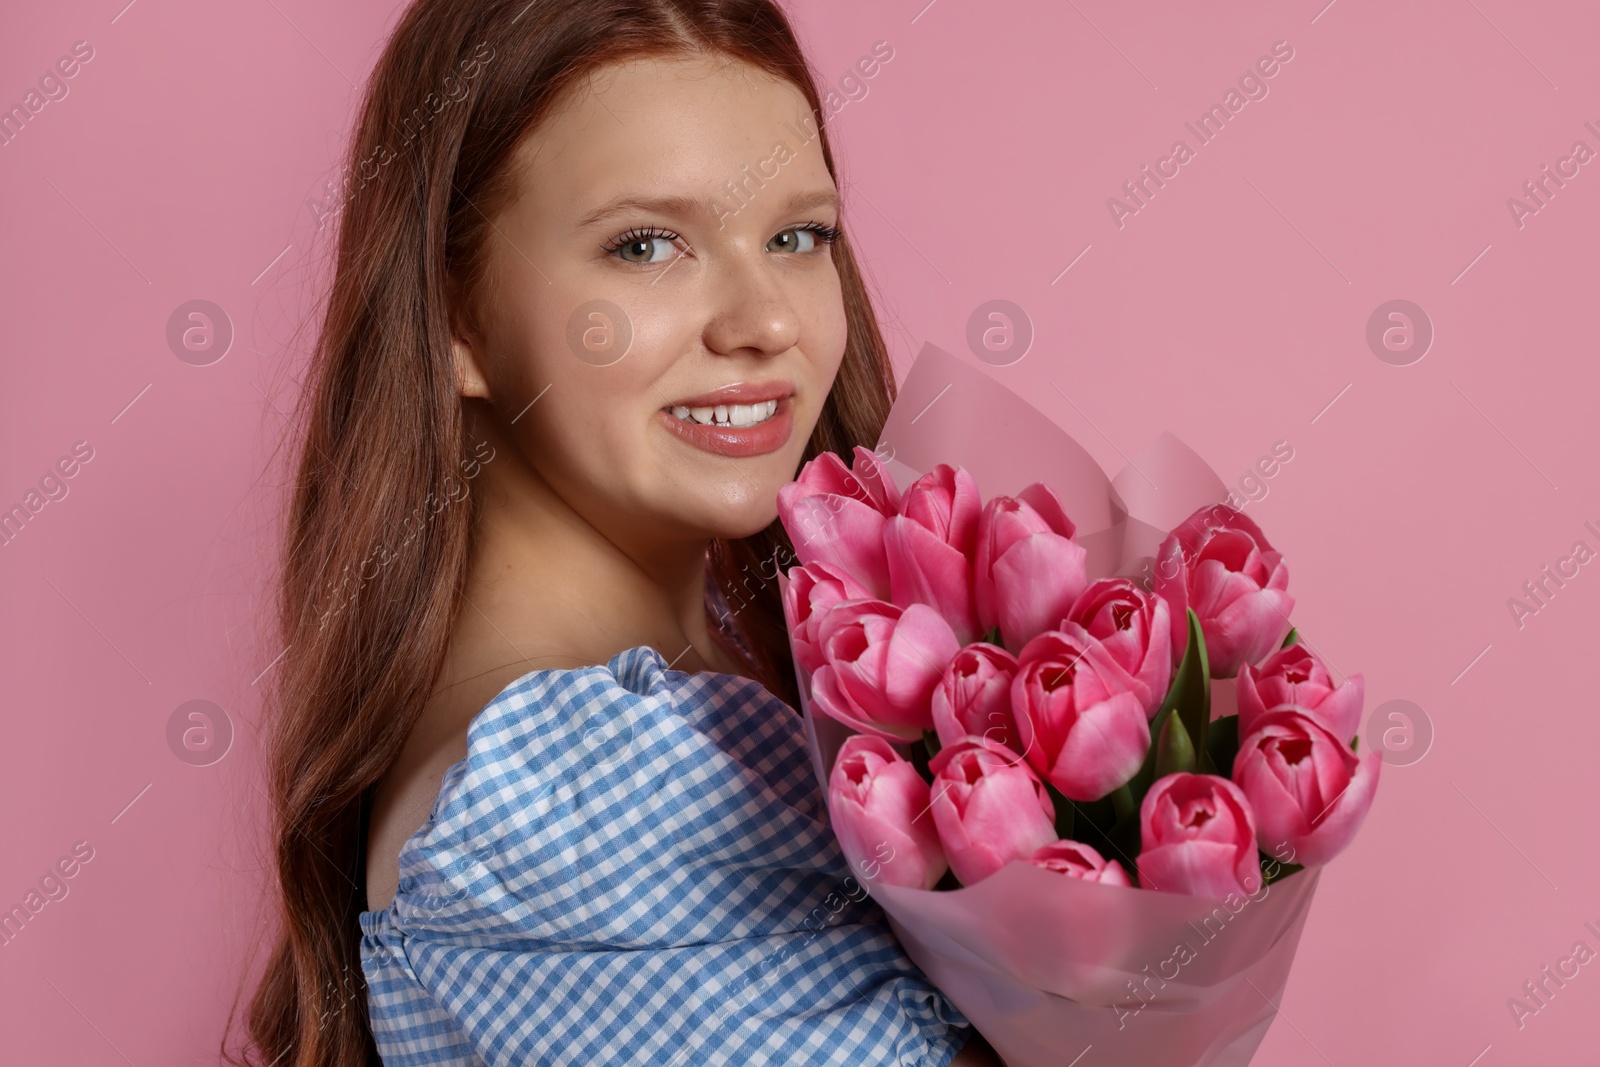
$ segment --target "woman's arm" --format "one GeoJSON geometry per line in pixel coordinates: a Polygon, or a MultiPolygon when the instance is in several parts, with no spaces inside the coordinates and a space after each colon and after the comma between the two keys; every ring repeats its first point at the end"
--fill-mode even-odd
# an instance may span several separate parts
{"type": "Polygon", "coordinates": [[[981,1034],[975,1030],[973,1036],[960,1050],[952,1061],[950,1067],[1004,1067],[1003,1063],[981,1034]]]}

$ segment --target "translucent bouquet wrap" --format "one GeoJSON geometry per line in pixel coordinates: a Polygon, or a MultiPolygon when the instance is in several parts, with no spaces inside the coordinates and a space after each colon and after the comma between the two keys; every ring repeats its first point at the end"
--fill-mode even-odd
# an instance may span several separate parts
{"type": "Polygon", "coordinates": [[[800,562],[778,571],[810,749],[839,844],[909,954],[1013,1067],[1246,1065],[1275,1016],[1322,867],[1349,843],[1369,810],[1381,764],[1375,753],[1357,753],[1363,677],[1340,678],[1292,626],[1287,564],[1206,463],[1166,433],[1111,480],[1063,429],[990,378],[929,344],[911,368],[875,451],[857,448],[851,465],[824,453],[779,492],[779,512],[800,562]]]}

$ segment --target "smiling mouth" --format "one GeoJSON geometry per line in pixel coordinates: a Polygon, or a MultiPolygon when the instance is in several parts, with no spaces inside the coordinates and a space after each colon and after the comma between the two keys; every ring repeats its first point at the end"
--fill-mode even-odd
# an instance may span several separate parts
{"type": "Polygon", "coordinates": [[[784,447],[792,437],[795,425],[794,397],[791,392],[779,397],[743,404],[694,405],[672,404],[658,410],[658,417],[666,430],[681,441],[699,450],[733,458],[748,458],[769,454],[784,447]]]}
{"type": "Polygon", "coordinates": [[[694,424],[737,429],[759,425],[772,419],[777,413],[779,401],[774,399],[750,404],[721,404],[713,406],[690,406],[676,405],[663,409],[678,420],[694,424]]]}

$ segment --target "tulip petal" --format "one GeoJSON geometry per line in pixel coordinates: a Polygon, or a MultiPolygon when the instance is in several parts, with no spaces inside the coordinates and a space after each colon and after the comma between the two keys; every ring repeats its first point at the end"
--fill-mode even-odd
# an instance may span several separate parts
{"type": "Polygon", "coordinates": [[[846,739],[839,751],[829,783],[829,817],[845,855],[866,880],[930,890],[948,868],[929,809],[929,787],[913,767],[880,738],[857,734],[846,739]]]}
{"type": "Polygon", "coordinates": [[[1086,881],[1132,888],[1131,882],[1124,868],[1115,861],[1108,862],[1094,849],[1086,844],[1068,839],[1063,839],[1043,845],[1029,860],[1034,865],[1086,881]]]}
{"type": "Polygon", "coordinates": [[[1076,531],[1075,525],[1067,515],[1064,508],[1055,492],[1046,483],[1036,482],[1028,485],[1016,494],[1016,499],[1027,504],[1054,533],[1069,539],[1075,537],[1076,531]]]}
{"type": "Polygon", "coordinates": [[[961,646],[950,626],[936,610],[921,604],[914,604],[904,609],[886,645],[883,672],[879,679],[885,699],[894,708],[915,719],[921,728],[932,729],[930,700],[933,688],[961,646]]]}
{"type": "Polygon", "coordinates": [[[783,521],[801,563],[823,562],[835,565],[850,574],[877,599],[887,599],[890,594],[888,568],[883,542],[884,516],[870,506],[837,496],[808,496],[797,501],[783,521]]]}
{"type": "Polygon", "coordinates": [[[1295,860],[1305,866],[1323,866],[1347,847],[1364,822],[1373,800],[1382,764],[1381,757],[1374,751],[1361,758],[1346,787],[1332,798],[1312,831],[1303,841],[1295,860]]]}
{"type": "Polygon", "coordinates": [[[1144,850],[1138,860],[1141,887],[1160,891],[1185,893],[1196,896],[1224,899],[1231,893],[1246,893],[1254,891],[1243,886],[1236,870],[1237,847],[1223,842],[1203,840],[1187,840],[1144,850]]]}
{"type": "Polygon", "coordinates": [[[1374,795],[1381,759],[1376,752],[1360,757],[1311,713],[1293,706],[1265,713],[1242,743],[1234,767],[1234,779],[1249,798],[1255,813],[1260,847],[1275,854],[1285,843],[1293,850],[1295,862],[1305,866],[1321,866],[1347,846],[1363,821],[1374,795]]]}
{"type": "Polygon", "coordinates": [[[1344,683],[1336,687],[1314,708],[1315,716],[1321,721],[1341,740],[1348,744],[1359,732],[1364,700],[1364,678],[1360,672],[1347,677],[1344,683]]]}
{"type": "Polygon", "coordinates": [[[983,736],[1020,753],[1022,749],[1011,707],[1010,688],[1017,666],[1015,657],[1001,647],[984,642],[975,642],[963,646],[950,661],[930,697],[930,707],[935,729],[943,746],[950,746],[971,735],[983,736]]]}
{"type": "Polygon", "coordinates": [[[868,717],[852,704],[838,685],[834,667],[824,664],[816,670],[811,679],[810,703],[815,711],[844,724],[860,733],[879,737],[894,743],[907,743],[922,739],[920,728],[881,723],[868,717]]]}
{"type": "Polygon", "coordinates": [[[1149,727],[1142,708],[1133,693],[1121,693],[1079,712],[1076,722],[1059,749],[1059,754],[1047,777],[1067,798],[1085,802],[1100,799],[1128,782],[1143,764],[1150,745],[1149,727]]]}
{"type": "Polygon", "coordinates": [[[853,448],[853,457],[850,471],[845,484],[848,490],[886,515],[898,514],[901,501],[901,495],[883,460],[875,451],[856,444],[853,448]]]}
{"type": "Polygon", "coordinates": [[[1039,780],[1027,766],[1016,762],[1012,752],[979,740],[970,740],[940,751],[928,765],[936,777],[930,790],[933,819],[951,869],[964,886],[980,881],[1015,859],[1028,859],[1041,845],[1056,839],[1053,804],[1039,780]]]}
{"type": "Polygon", "coordinates": [[[1158,779],[1140,804],[1141,853],[1138,859],[1141,885],[1165,891],[1224,898],[1230,893],[1249,893],[1258,888],[1261,880],[1257,864],[1257,829],[1250,801],[1241,787],[1220,776],[1179,772],[1158,779]]]}
{"type": "Polygon", "coordinates": [[[1087,586],[1085,549],[1076,542],[1052,533],[1043,532],[1020,539],[994,561],[992,571],[996,600],[997,621],[1003,642],[1008,649],[1019,650],[1039,632],[1054,629],[1069,615],[1074,602],[1087,586]]]}
{"type": "MultiPolygon", "coordinates": [[[[1281,553],[1274,550],[1254,521],[1225,503],[1202,507],[1169,533],[1158,551],[1155,569],[1155,591],[1169,601],[1172,611],[1172,637],[1174,661],[1181,661],[1188,644],[1186,610],[1193,607],[1207,639],[1212,677],[1234,677],[1242,662],[1259,660],[1270,652],[1262,632],[1273,627],[1252,617],[1234,619],[1220,628],[1215,625],[1215,617],[1239,600],[1245,587],[1234,584],[1236,578],[1253,588],[1286,594],[1288,575],[1281,553]],[[1217,633],[1216,649],[1211,646],[1213,630],[1217,633]]],[[[1270,601],[1287,615],[1293,599],[1270,601]]],[[[1285,631],[1278,631],[1279,644],[1285,631]]]]}
{"type": "Polygon", "coordinates": [[[979,635],[972,593],[971,564],[969,558],[913,519],[902,515],[890,518],[884,523],[883,540],[893,602],[903,607],[916,603],[934,608],[949,623],[961,644],[971,643],[979,635]]]}

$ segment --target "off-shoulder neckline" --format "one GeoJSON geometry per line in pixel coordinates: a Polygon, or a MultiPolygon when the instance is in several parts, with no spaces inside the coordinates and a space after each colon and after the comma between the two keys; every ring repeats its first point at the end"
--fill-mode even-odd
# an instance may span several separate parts
{"type": "Polygon", "coordinates": [[[641,644],[620,650],[603,663],[587,664],[574,667],[535,668],[519,676],[506,684],[473,716],[473,721],[503,700],[508,693],[521,685],[532,676],[542,674],[567,674],[603,668],[616,679],[623,680],[616,667],[619,663],[623,664],[623,669],[639,660],[640,655],[655,659],[663,673],[692,677],[721,673],[714,671],[684,672],[670,667],[663,653],[650,644],[641,644]]]}
{"type": "MultiPolygon", "coordinates": [[[[511,680],[492,696],[468,721],[467,730],[470,745],[472,729],[517,690],[521,688],[535,675],[558,674],[570,674],[601,669],[633,692],[627,683],[632,677],[631,671],[646,658],[655,660],[660,672],[665,675],[677,675],[689,678],[718,675],[724,673],[710,670],[694,672],[686,672],[670,667],[663,653],[648,643],[621,649],[605,662],[574,667],[535,668],[511,680]],[[629,680],[622,676],[629,673],[629,680]]],[[[753,682],[742,675],[726,675],[753,682]]]]}
{"type": "MultiPolygon", "coordinates": [[[[758,680],[711,670],[687,672],[671,668],[661,652],[648,643],[622,649],[604,663],[582,665],[577,667],[536,668],[510,681],[491,697],[469,720],[467,728],[468,754],[445,768],[428,814],[420,826],[402,842],[398,855],[402,857],[434,829],[446,791],[470,761],[473,730],[486,719],[513,693],[524,687],[533,676],[549,674],[569,674],[602,669],[626,689],[639,695],[646,695],[628,684],[635,680],[631,672],[647,660],[654,660],[658,670],[665,676],[677,675],[684,679],[704,677],[729,677],[755,685],[768,692],[758,680]]],[[[359,917],[372,917],[373,922],[392,912],[399,890],[398,885],[395,894],[383,908],[361,910],[359,917]]],[[[369,841],[362,840],[362,849],[368,848],[369,841]]]]}

